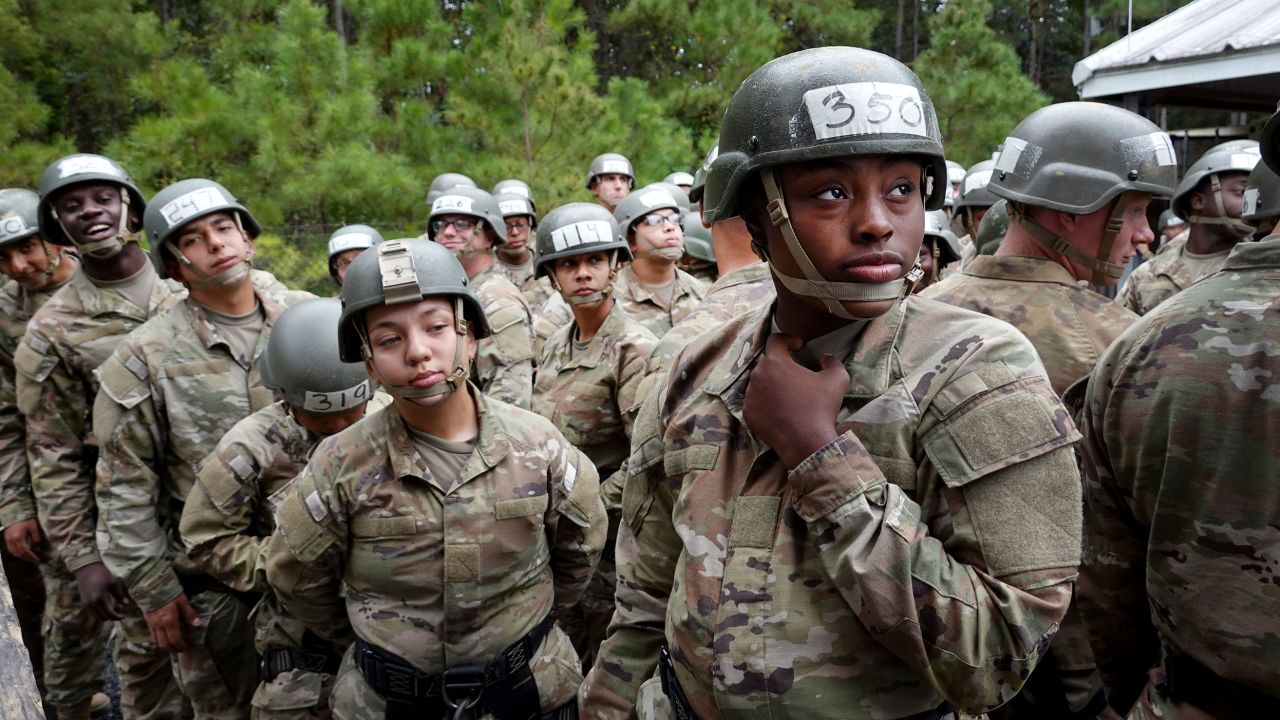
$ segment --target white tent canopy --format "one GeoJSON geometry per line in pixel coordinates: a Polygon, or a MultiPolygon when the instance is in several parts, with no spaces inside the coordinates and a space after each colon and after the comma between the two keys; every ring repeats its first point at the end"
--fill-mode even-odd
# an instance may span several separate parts
{"type": "Polygon", "coordinates": [[[1280,0],[1197,0],[1117,41],[1077,63],[1071,77],[1081,99],[1117,101],[1134,110],[1156,104],[1215,107],[1243,111],[1273,111],[1280,97],[1280,0]]]}

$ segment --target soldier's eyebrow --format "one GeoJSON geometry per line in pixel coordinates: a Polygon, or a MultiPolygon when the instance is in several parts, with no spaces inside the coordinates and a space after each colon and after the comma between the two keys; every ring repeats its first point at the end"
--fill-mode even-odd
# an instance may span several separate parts
{"type": "MultiPolygon", "coordinates": [[[[448,313],[451,309],[443,306],[433,305],[420,311],[415,317],[416,321],[435,315],[448,313]]],[[[401,323],[395,320],[393,316],[390,316],[377,321],[368,328],[371,330],[384,327],[398,327],[401,323]]]]}

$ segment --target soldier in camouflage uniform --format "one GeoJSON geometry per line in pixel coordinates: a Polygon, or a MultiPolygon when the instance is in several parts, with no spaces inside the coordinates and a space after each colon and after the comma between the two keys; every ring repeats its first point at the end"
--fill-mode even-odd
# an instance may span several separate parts
{"type": "Polygon", "coordinates": [[[502,213],[492,195],[480,189],[460,187],[446,191],[436,198],[429,217],[429,239],[441,244],[459,259],[469,276],[471,285],[482,304],[493,334],[480,341],[475,361],[476,381],[484,393],[496,399],[526,409],[530,408],[533,379],[533,321],[528,303],[517,287],[497,268],[492,248],[502,243],[504,239],[502,213]]]}
{"type": "Polygon", "coordinates": [[[1002,198],[990,207],[978,226],[978,234],[974,239],[977,255],[994,255],[998,249],[1011,223],[1008,208],[1008,201],[1002,198]]]}
{"type": "MultiPolygon", "coordinates": [[[[1170,139],[1154,123],[1124,109],[1093,103],[1068,102],[1042,108],[1024,119],[1007,139],[988,189],[1009,202],[1013,220],[995,256],[978,255],[958,273],[925,291],[923,296],[983,313],[1013,324],[1031,341],[1047,369],[1054,391],[1063,396],[1078,419],[1084,382],[1106,349],[1138,316],[1083,285],[1086,280],[1095,286],[1114,285],[1139,244],[1154,238],[1145,213],[1153,197],[1167,197],[1173,192],[1177,168],[1170,139]],[[1066,394],[1071,385],[1078,384],[1077,392],[1066,394]]],[[[1084,627],[1073,605],[1042,666],[1013,701],[991,714],[996,719],[1093,718],[1107,707],[1084,627]]]]}
{"type": "Polygon", "coordinates": [[[585,186],[595,197],[597,203],[611,212],[615,210],[619,202],[629,194],[634,186],[634,172],[631,162],[623,155],[616,153],[603,153],[593,159],[586,174],[585,186]]]}
{"type": "MultiPolygon", "coordinates": [[[[1080,586],[1081,607],[1112,706],[1122,710],[1136,701],[1129,718],[1272,718],[1280,704],[1280,595],[1276,592],[1280,542],[1280,424],[1276,423],[1280,370],[1280,236],[1274,233],[1260,241],[1236,244],[1220,271],[1182,291],[1134,324],[1104,355],[1090,379],[1085,423],[1085,544],[1080,586]]],[[[1280,215],[1280,197],[1272,196],[1263,203],[1280,215]]]]}
{"type": "Polygon", "coordinates": [[[948,226],[948,222],[945,212],[940,209],[926,212],[925,231],[917,261],[922,271],[920,279],[916,281],[911,290],[912,293],[918,293],[938,282],[944,269],[961,259],[961,250],[958,240],[948,226]]]}
{"type": "Polygon", "coordinates": [[[460,264],[438,244],[413,240],[391,241],[355,261],[343,289],[339,341],[343,361],[363,360],[371,377],[393,397],[393,404],[320,443],[304,471],[282,492],[276,512],[277,527],[264,552],[267,578],[284,607],[317,635],[337,644],[356,641],[343,660],[332,695],[333,716],[341,720],[391,720],[442,717],[488,718],[575,717],[574,695],[581,678],[579,660],[567,636],[553,624],[554,613],[576,604],[586,586],[605,540],[607,523],[594,467],[548,420],[485,395],[466,381],[477,339],[489,334],[489,324],[460,264]]]}
{"type": "Polygon", "coordinates": [[[978,228],[987,211],[999,199],[986,188],[991,178],[994,164],[994,160],[983,160],[970,167],[966,172],[962,181],[959,193],[955,198],[953,223],[962,254],[962,263],[967,263],[977,252],[976,238],[978,228]]]}
{"type": "Polygon", "coordinates": [[[700,213],[695,210],[683,211],[684,239],[684,254],[679,263],[680,268],[708,286],[716,282],[716,260],[711,238],[710,228],[702,224],[700,213]]]}
{"type": "Polygon", "coordinates": [[[382,242],[382,235],[375,229],[367,225],[355,224],[341,227],[332,234],[328,242],[328,266],[331,277],[338,288],[340,288],[347,269],[360,253],[382,242]]]}
{"type": "Polygon", "coordinates": [[[539,309],[554,292],[547,281],[535,273],[534,255],[529,243],[537,227],[536,208],[531,198],[515,193],[504,193],[493,196],[499,206],[506,231],[505,241],[498,245],[494,252],[498,269],[520,290],[531,309],[539,309]]]}
{"type": "Polygon", "coordinates": [[[113,651],[121,687],[121,706],[126,718],[177,718],[183,715],[185,702],[173,678],[168,658],[156,649],[138,608],[128,600],[122,584],[103,564],[93,535],[98,514],[94,496],[94,471],[99,445],[91,430],[89,414],[100,384],[94,372],[130,331],[181,297],[177,286],[160,279],[138,242],[145,201],[125,171],[115,162],[99,155],[75,154],[54,162],[42,175],[38,213],[42,236],[55,244],[78,247],[82,268],[34,314],[15,356],[18,406],[26,421],[30,475],[41,527],[47,537],[52,557],[44,567],[46,590],[46,676],[51,702],[61,717],[87,717],[89,699],[102,685],[102,649],[107,633],[102,621],[118,620],[113,651]]]}
{"type": "Polygon", "coordinates": [[[24,188],[0,189],[0,271],[7,279],[0,291],[0,524],[4,531],[4,542],[0,549],[4,572],[8,578],[17,616],[40,690],[44,693],[42,617],[46,594],[39,565],[49,553],[41,537],[28,469],[24,421],[17,408],[14,354],[32,316],[78,269],[78,256],[39,236],[37,194],[24,188]]]}
{"type": "Polygon", "coordinates": [[[1221,268],[1232,248],[1238,243],[1253,236],[1253,227],[1241,220],[1244,192],[1249,174],[1260,158],[1257,144],[1251,141],[1231,141],[1214,147],[1189,167],[1178,185],[1172,201],[1174,212],[1190,224],[1184,236],[1179,235],[1160,248],[1156,255],[1133,271],[1121,289],[1116,301],[1138,314],[1143,315],[1165,300],[1221,268]]]}
{"type": "Polygon", "coordinates": [[[93,429],[101,447],[97,466],[98,548],[106,565],[126,583],[129,594],[142,610],[153,640],[162,652],[172,653],[173,671],[198,718],[246,718],[257,679],[252,627],[247,619],[254,600],[203,572],[187,555],[177,531],[183,505],[194,484],[198,466],[237,422],[273,402],[272,392],[261,384],[258,357],[283,309],[309,293],[259,291],[249,273],[259,224],[226,188],[211,180],[191,179],[172,184],[155,195],[144,216],[154,264],[163,276],[178,278],[188,289],[188,297],[145,322],[125,339],[97,372],[101,387],[93,408],[93,429]]]}
{"type": "Polygon", "coordinates": [[[618,603],[610,632],[581,692],[584,717],[619,717],[658,706],[702,717],[952,718],[955,710],[982,713],[1012,698],[1048,646],[1068,605],[1079,556],[1080,490],[1072,446],[1079,434],[1050,387],[1032,346],[1013,327],[985,316],[907,295],[927,210],[942,205],[945,169],[935,113],[917,78],[903,64],[873,51],[834,47],[805,50],[773,61],[749,76],[732,99],[722,124],[720,152],[706,180],[706,218],[713,222],[741,213],[777,280],[775,305],[741,316],[687,346],[636,421],[618,545],[618,603]]]}
{"type": "Polygon", "coordinates": [[[658,188],[645,188],[629,195],[619,203],[614,213],[620,232],[620,239],[628,243],[634,259],[619,274],[614,295],[625,311],[659,338],[692,311],[706,294],[706,284],[676,266],[683,254],[683,216],[675,199],[665,190],[658,188]]]}
{"type": "Polygon", "coordinates": [[[609,514],[610,536],[600,563],[581,601],[559,617],[586,667],[591,664],[613,612],[616,575],[613,548],[621,505],[623,476],[619,471],[628,454],[632,425],[642,399],[640,391],[649,358],[657,339],[625,311],[611,296],[620,265],[631,257],[626,243],[619,240],[612,214],[595,204],[573,203],[555,209],[546,217],[538,233],[538,274],[548,278],[573,311],[573,321],[556,331],[544,346],[534,390],[533,411],[551,420],[565,437],[591,460],[600,478],[604,503],[609,514]]]}
{"type": "Polygon", "coordinates": [[[234,425],[202,466],[184,506],[179,529],[190,559],[203,570],[236,591],[264,595],[255,612],[255,645],[260,657],[260,680],[252,702],[254,720],[305,718],[320,720],[329,717],[328,700],[344,646],[335,646],[308,631],[297,620],[283,611],[267,586],[261,553],[275,525],[271,497],[301,471],[318,442],[360,420],[368,406],[374,411],[386,405],[389,397],[375,393],[362,364],[340,362],[337,341],[340,301],[330,298],[304,301],[289,308],[278,318],[260,362],[263,384],[284,397],[234,425]]]}

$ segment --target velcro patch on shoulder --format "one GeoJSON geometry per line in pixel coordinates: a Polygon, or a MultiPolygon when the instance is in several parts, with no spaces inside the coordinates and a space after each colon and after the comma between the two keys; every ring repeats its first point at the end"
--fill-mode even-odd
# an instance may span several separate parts
{"type": "Polygon", "coordinates": [[[777,496],[739,496],[735,502],[733,518],[730,533],[730,546],[738,547],[770,548],[774,545],[775,532],[780,511],[781,498],[777,496]]]}
{"type": "Polygon", "coordinates": [[[43,345],[47,352],[49,344],[28,334],[25,341],[18,346],[15,352],[14,359],[16,370],[23,376],[37,383],[43,383],[48,377],[58,362],[58,358],[36,349],[35,345],[37,341],[43,345]]]}
{"type": "Polygon", "coordinates": [[[951,487],[961,486],[996,471],[1044,454],[1056,448],[1073,443],[1081,437],[1060,401],[1042,377],[1030,377],[972,399],[949,415],[923,438],[926,451],[944,482],[951,487]]]}
{"type": "Polygon", "coordinates": [[[131,354],[123,358],[119,353],[113,355],[95,371],[103,390],[116,402],[127,409],[131,409],[150,396],[151,392],[150,385],[147,381],[147,367],[141,359],[131,354]]]}
{"type": "Polygon", "coordinates": [[[498,302],[491,312],[486,309],[486,317],[493,333],[496,334],[519,323],[528,321],[529,316],[525,309],[517,302],[498,302]]]}
{"type": "MultiPolygon", "coordinates": [[[[544,494],[531,497],[497,501],[495,505],[495,515],[497,520],[502,520],[544,514],[549,506],[549,496],[544,494]]],[[[570,490],[568,481],[566,477],[566,488],[570,490]]]]}
{"type": "Polygon", "coordinates": [[[669,476],[679,475],[698,470],[710,470],[716,468],[720,447],[713,445],[693,445],[682,449],[668,452],[663,456],[665,473],[669,476]]]}
{"type": "MultiPolygon", "coordinates": [[[[318,493],[312,484],[306,494],[297,490],[291,490],[281,501],[275,515],[277,526],[292,553],[300,562],[309,563],[314,561],[336,541],[333,535],[316,517],[310,503],[305,499],[314,494],[319,501],[318,493]]],[[[328,516],[327,507],[322,518],[328,516]]]]}

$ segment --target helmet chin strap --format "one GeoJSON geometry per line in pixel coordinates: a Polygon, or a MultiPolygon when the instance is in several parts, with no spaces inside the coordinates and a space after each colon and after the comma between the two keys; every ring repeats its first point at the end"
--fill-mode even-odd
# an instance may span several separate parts
{"type": "Polygon", "coordinates": [[[804,274],[805,280],[783,274],[769,258],[765,258],[771,273],[792,293],[821,300],[830,314],[845,319],[864,319],[850,313],[844,306],[844,302],[876,302],[900,299],[924,273],[917,263],[903,278],[881,283],[834,282],[825,280],[807,255],[798,239],[786,208],[785,199],[771,167],[761,173],[766,194],[771,221],[779,230],[793,259],[804,274]]]}
{"type": "Polygon", "coordinates": [[[644,244],[650,246],[646,249],[638,250],[633,253],[634,258],[641,259],[650,259],[659,260],[671,263],[677,262],[684,256],[684,251],[683,247],[658,247],[647,240],[641,239],[638,233],[635,233],[636,245],[644,244]]]}
{"type": "MultiPolygon", "coordinates": [[[[130,196],[128,191],[121,188],[121,210],[116,234],[102,240],[85,243],[74,243],[79,251],[84,255],[103,260],[109,259],[119,254],[130,243],[141,242],[141,233],[129,232],[128,227],[128,213],[130,205],[130,196]]],[[[55,211],[51,209],[51,213],[66,237],[72,237],[55,211]]]]}
{"type": "Polygon", "coordinates": [[[1124,266],[1112,263],[1103,258],[1109,258],[1116,238],[1123,227],[1123,204],[1117,199],[1108,217],[1096,257],[1089,256],[1061,236],[1056,235],[1030,216],[1020,212],[1012,212],[1014,221],[1020,223],[1036,240],[1049,249],[1068,257],[1077,263],[1093,271],[1089,283],[1099,286],[1106,284],[1108,277],[1117,279],[1123,276],[1124,266]]]}
{"type": "MultiPolygon", "coordinates": [[[[459,297],[455,297],[454,302],[455,321],[454,326],[457,338],[452,369],[447,379],[425,388],[409,385],[382,383],[382,386],[390,396],[412,400],[437,397],[445,397],[464,387],[469,377],[469,369],[466,357],[465,345],[468,329],[468,322],[465,317],[463,300],[459,297]]],[[[362,351],[366,359],[372,359],[372,348],[363,323],[358,323],[357,328],[362,344],[362,351]]]]}
{"type": "MultiPolygon", "coordinates": [[[[197,270],[191,262],[180,250],[174,242],[166,241],[165,246],[188,271],[195,275],[197,279],[187,283],[193,289],[203,289],[211,287],[223,287],[234,286],[247,279],[252,267],[252,262],[254,254],[252,250],[247,253],[244,260],[212,275],[207,275],[197,270]]],[[[233,213],[237,227],[244,238],[248,238],[243,229],[238,213],[233,213]]]]}
{"type": "Polygon", "coordinates": [[[1240,239],[1249,239],[1255,234],[1255,228],[1242,220],[1238,218],[1229,217],[1224,205],[1221,186],[1218,174],[1210,175],[1210,184],[1217,212],[1217,216],[1190,215],[1188,221],[1195,224],[1218,225],[1224,226],[1230,234],[1240,239]]]}

